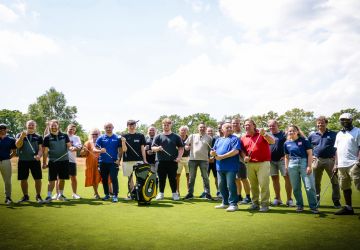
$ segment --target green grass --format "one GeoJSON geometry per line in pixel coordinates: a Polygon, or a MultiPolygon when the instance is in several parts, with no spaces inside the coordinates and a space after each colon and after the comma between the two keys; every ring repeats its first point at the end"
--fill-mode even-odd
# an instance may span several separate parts
{"type": "MultiPolygon", "coordinates": [[[[84,199],[65,202],[56,201],[48,205],[39,205],[34,202],[20,205],[16,204],[8,206],[3,203],[4,195],[0,194],[0,249],[84,249],[157,249],[161,248],[186,249],[285,249],[357,249],[360,243],[360,225],[359,214],[352,216],[334,216],[331,199],[331,186],[327,191],[321,206],[319,216],[307,212],[298,215],[293,208],[281,207],[272,208],[268,213],[251,212],[247,211],[247,206],[241,204],[240,211],[232,213],[214,209],[218,202],[199,199],[175,202],[169,199],[159,202],[153,201],[151,205],[146,207],[139,207],[136,202],[120,200],[117,204],[92,199],[92,188],[84,188],[84,176],[83,165],[79,164],[78,173],[79,193],[84,199]]],[[[19,180],[17,181],[16,164],[13,164],[13,199],[18,200],[22,197],[19,180]]],[[[353,189],[353,200],[356,213],[360,213],[360,193],[353,189]]],[[[120,174],[120,197],[124,197],[126,192],[126,180],[120,174]]],[[[202,190],[202,180],[199,172],[195,188],[195,195],[199,195],[202,190]]],[[[34,192],[33,181],[29,177],[29,188],[30,198],[34,201],[34,192]]],[[[185,180],[186,176],[182,175],[182,195],[186,195],[185,180]]],[[[70,198],[70,181],[66,181],[65,194],[70,198]]],[[[44,172],[43,191],[45,197],[47,172],[44,172]]],[[[170,188],[167,182],[165,197],[170,197],[170,188]]],[[[4,184],[1,178],[0,183],[0,189],[3,193],[4,184]]],[[[329,179],[325,176],[323,183],[324,188],[327,184],[329,179]]],[[[210,184],[214,185],[213,177],[210,184]]]]}

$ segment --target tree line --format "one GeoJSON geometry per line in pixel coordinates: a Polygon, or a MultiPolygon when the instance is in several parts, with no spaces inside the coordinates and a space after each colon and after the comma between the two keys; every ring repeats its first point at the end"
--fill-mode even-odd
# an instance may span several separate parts
{"type": "MultiPolygon", "coordinates": [[[[52,119],[56,119],[60,121],[60,130],[65,131],[68,124],[72,123],[77,125],[77,133],[84,142],[87,138],[87,132],[77,120],[77,108],[74,106],[68,106],[65,96],[62,92],[58,92],[55,88],[52,87],[44,93],[46,94],[39,96],[35,102],[29,105],[27,113],[23,113],[17,110],[12,110],[4,109],[0,110],[0,123],[4,123],[8,125],[10,135],[14,136],[24,129],[26,121],[31,119],[36,121],[38,133],[43,134],[45,130],[47,122],[52,119]]],[[[281,114],[271,111],[261,115],[255,115],[251,117],[259,127],[267,128],[267,122],[271,119],[276,119],[279,123],[280,129],[285,130],[288,125],[295,124],[299,126],[306,135],[316,129],[314,112],[296,108],[281,114]]],[[[139,132],[146,134],[147,129],[150,125],[154,126],[161,131],[161,122],[165,117],[169,117],[173,122],[173,132],[177,132],[182,125],[188,126],[190,134],[196,132],[198,124],[202,122],[211,127],[216,128],[219,122],[238,118],[243,121],[247,118],[240,114],[226,115],[219,121],[212,117],[206,113],[196,113],[184,117],[174,114],[161,116],[151,124],[139,124],[138,128],[139,132]]],[[[334,113],[329,118],[328,128],[337,131],[341,129],[338,119],[341,114],[346,112],[353,114],[353,125],[360,128],[360,112],[355,108],[347,108],[334,113]]],[[[127,131],[118,131],[115,133],[119,134],[127,131]]]]}

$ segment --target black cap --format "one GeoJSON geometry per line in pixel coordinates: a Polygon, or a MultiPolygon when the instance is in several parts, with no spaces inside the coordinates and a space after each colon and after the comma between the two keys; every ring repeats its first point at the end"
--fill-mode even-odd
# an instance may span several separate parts
{"type": "Polygon", "coordinates": [[[7,127],[7,125],[3,123],[0,123],[0,129],[6,129],[7,127]]]}
{"type": "Polygon", "coordinates": [[[139,121],[132,120],[128,120],[127,123],[127,125],[134,125],[139,121]]]}

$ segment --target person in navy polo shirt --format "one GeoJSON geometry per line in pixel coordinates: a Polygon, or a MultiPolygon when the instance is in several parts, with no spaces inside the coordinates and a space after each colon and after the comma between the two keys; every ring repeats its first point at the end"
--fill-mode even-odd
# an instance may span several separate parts
{"type": "Polygon", "coordinates": [[[12,203],[11,196],[11,187],[12,189],[11,179],[12,171],[10,159],[15,155],[15,151],[16,147],[15,143],[15,139],[7,135],[7,126],[4,124],[0,124],[0,171],[4,181],[5,185],[5,196],[6,194],[5,203],[8,204],[8,205],[12,203]]]}
{"type": "Polygon", "coordinates": [[[305,137],[299,127],[295,125],[290,125],[287,130],[288,138],[284,145],[285,159],[285,163],[286,171],[288,172],[293,189],[293,192],[296,199],[297,212],[303,212],[304,205],[301,187],[301,180],[303,181],[304,187],[306,192],[309,205],[312,212],[316,214],[319,213],[317,206],[314,177],[313,175],[311,166],[312,162],[312,147],[309,141],[305,137]]]}
{"type": "Polygon", "coordinates": [[[104,126],[105,134],[101,135],[96,141],[94,151],[96,153],[100,153],[99,160],[100,170],[105,196],[103,200],[110,200],[108,181],[108,177],[110,176],[113,187],[113,191],[114,195],[112,201],[114,202],[118,202],[118,194],[119,190],[118,181],[118,177],[119,165],[122,154],[121,142],[118,136],[112,133],[114,128],[113,123],[106,123],[104,126]]]}
{"type": "Polygon", "coordinates": [[[317,197],[318,202],[320,199],[322,174],[323,176],[324,169],[331,180],[332,186],[332,197],[333,203],[335,208],[341,208],[340,199],[340,190],[337,175],[333,173],[335,158],[336,149],[334,145],[336,137],[336,132],[327,129],[328,119],[323,116],[319,116],[316,120],[317,131],[311,133],[308,138],[313,147],[313,159],[312,166],[315,178],[315,185],[317,197]]]}

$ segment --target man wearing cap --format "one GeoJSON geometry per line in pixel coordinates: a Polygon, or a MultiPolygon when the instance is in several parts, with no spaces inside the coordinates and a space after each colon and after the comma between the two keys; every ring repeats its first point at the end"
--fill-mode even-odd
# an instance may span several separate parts
{"type": "Polygon", "coordinates": [[[352,207],[352,197],[351,181],[354,181],[355,186],[358,191],[360,191],[360,149],[360,129],[353,126],[352,121],[353,119],[351,113],[343,113],[339,118],[342,130],[338,132],[336,138],[335,142],[336,154],[337,156],[335,166],[335,170],[338,170],[339,176],[339,183],[345,199],[345,206],[341,209],[336,212],[335,211],[335,215],[353,215],[354,211],[352,207]]]}
{"type": "MultiPolygon", "coordinates": [[[[130,195],[134,186],[133,178],[132,177],[133,167],[137,162],[142,161],[147,164],[146,157],[145,147],[146,143],[145,136],[142,134],[136,132],[136,125],[137,121],[133,120],[127,120],[127,128],[128,132],[122,136],[123,140],[122,139],[123,161],[122,166],[123,172],[123,176],[128,177],[128,191],[130,195]]],[[[124,199],[131,200],[131,195],[124,199]]]]}
{"type": "Polygon", "coordinates": [[[35,133],[36,129],[36,122],[32,120],[26,121],[26,131],[19,133],[16,137],[16,142],[17,152],[19,157],[18,166],[18,178],[21,182],[21,187],[23,194],[23,198],[18,202],[25,202],[29,201],[28,188],[28,180],[27,182],[30,170],[35,182],[36,198],[37,203],[42,203],[43,201],[41,197],[42,175],[41,165],[40,160],[42,156],[42,150],[43,138],[39,134],[35,133]]]}
{"type": "Polygon", "coordinates": [[[11,183],[11,179],[12,171],[10,159],[15,155],[15,151],[16,147],[14,138],[7,135],[7,128],[6,124],[0,124],[0,171],[5,184],[5,196],[6,194],[5,203],[8,204],[8,205],[12,203],[11,196],[11,190],[12,186],[11,183]]]}
{"type": "Polygon", "coordinates": [[[337,176],[333,171],[335,160],[336,148],[334,148],[334,145],[336,137],[336,132],[327,129],[328,122],[327,118],[323,116],[319,116],[316,120],[316,125],[318,130],[311,133],[308,138],[313,147],[313,158],[312,167],[314,172],[316,193],[318,202],[320,200],[321,188],[321,182],[324,169],[329,177],[332,184],[332,197],[333,203],[335,208],[341,208],[340,199],[340,190],[337,176]]]}

